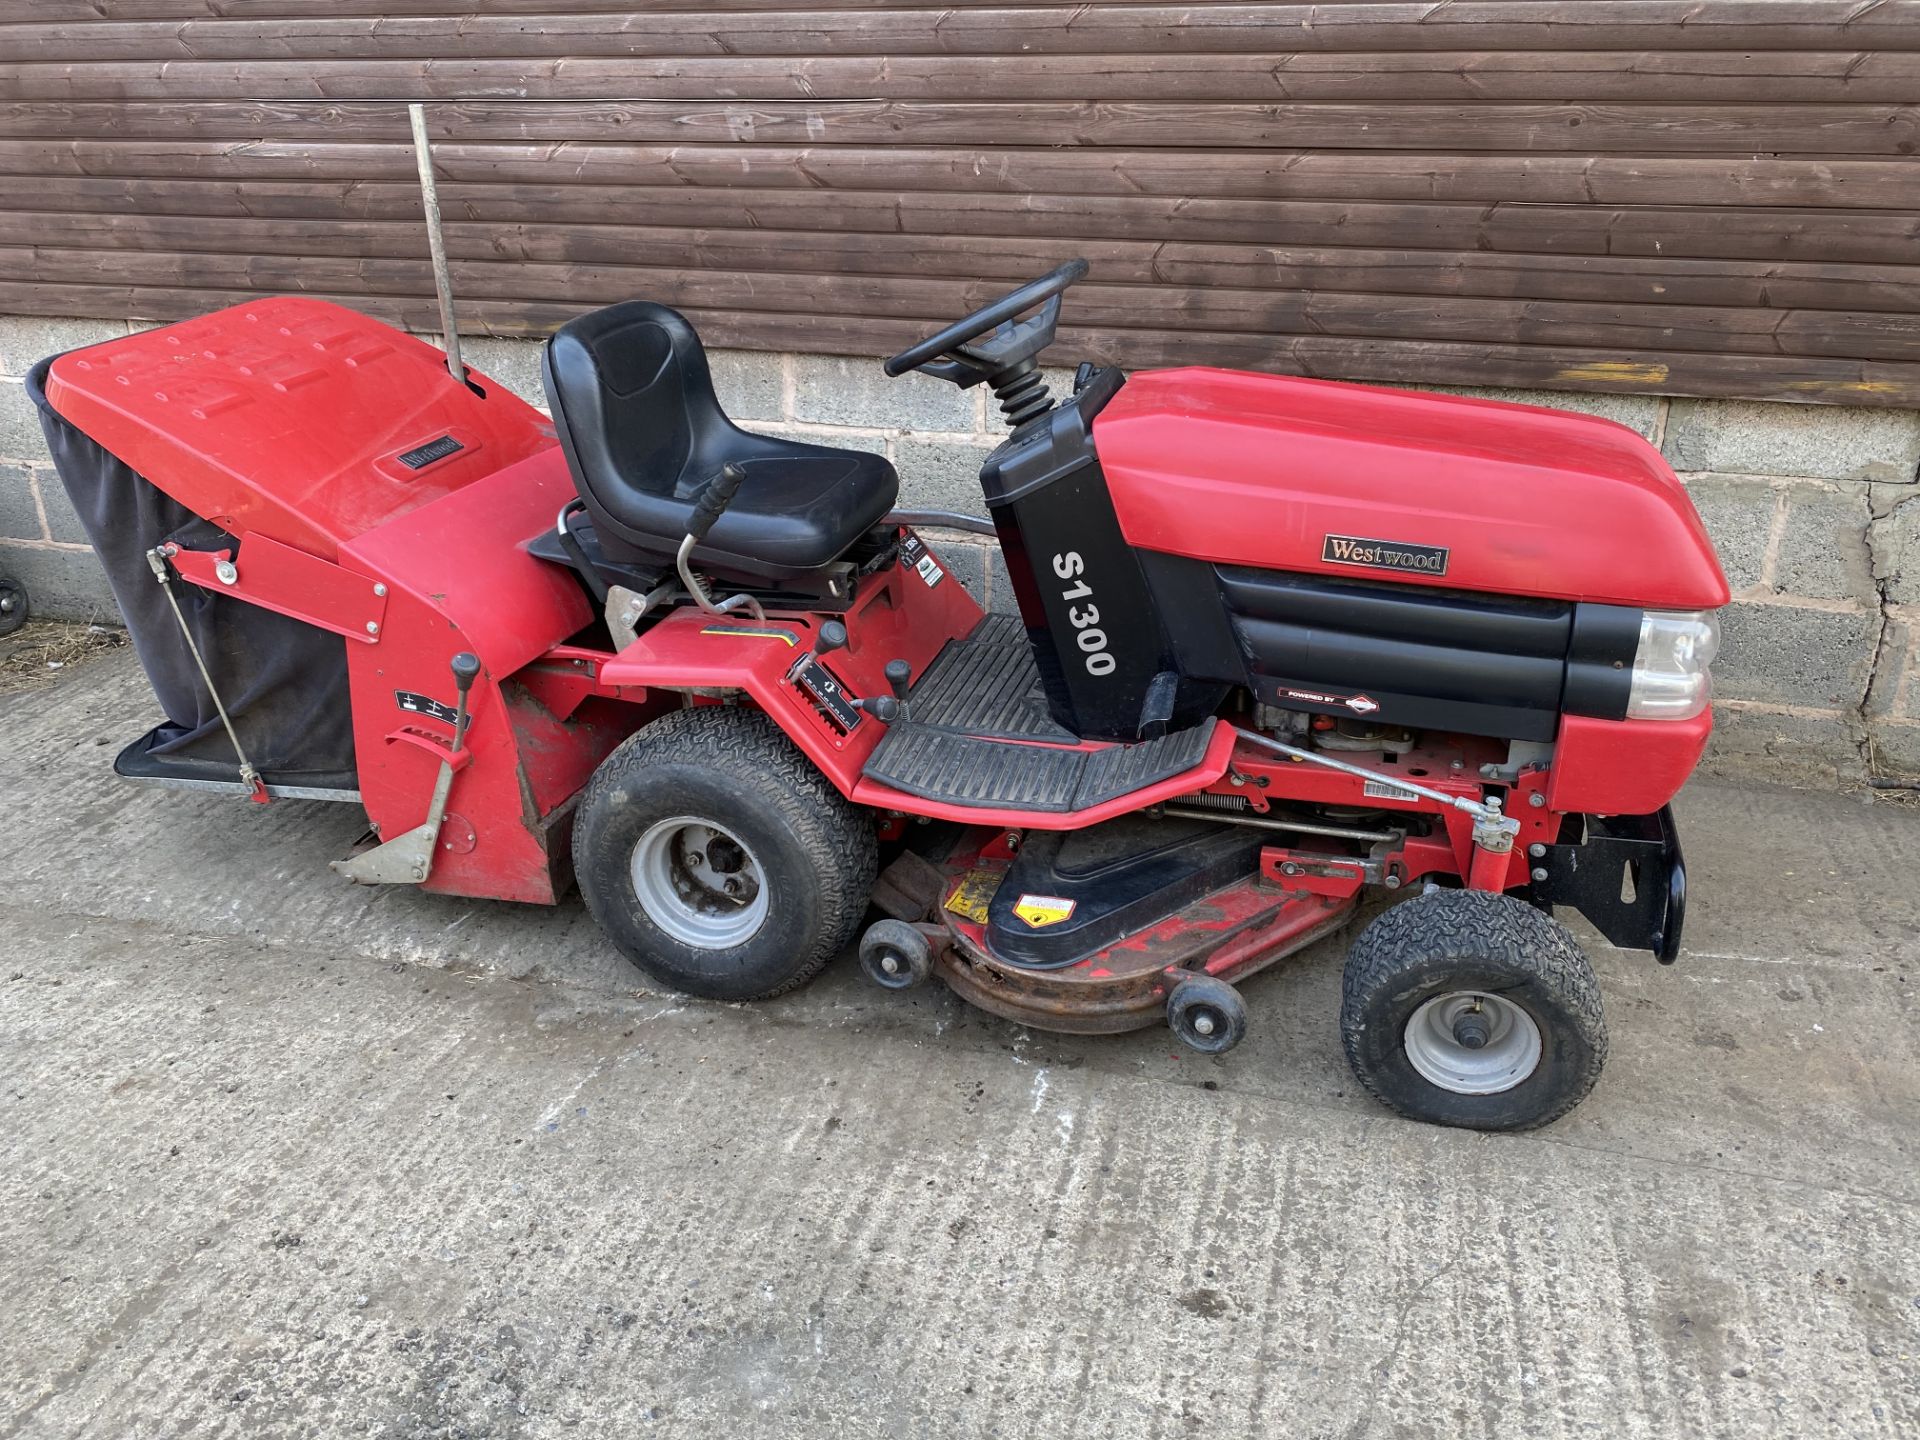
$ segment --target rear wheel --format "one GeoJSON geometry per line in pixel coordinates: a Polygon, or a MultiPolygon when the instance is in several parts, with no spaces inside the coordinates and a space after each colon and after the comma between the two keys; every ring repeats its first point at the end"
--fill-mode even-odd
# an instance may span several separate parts
{"type": "Polygon", "coordinates": [[[731,707],[696,707],[668,715],[641,729],[603,762],[583,794],[574,834],[575,869],[590,912],[629,960],[661,985],[706,998],[740,1001],[778,994],[810,979],[849,941],[862,918],[878,865],[875,832],[867,816],[840,796],[763,713],[731,707]]]}
{"type": "Polygon", "coordinates": [[[1389,1108],[1416,1120],[1486,1130],[1522,1130],[1546,1124],[1572,1110],[1594,1086],[1605,1061],[1607,1042],[1598,983],[1584,954],[1566,928],[1521,901],[1478,891],[1435,891],[1391,908],[1364,931],[1350,952],[1343,981],[1342,1038],[1349,1063],[1363,1086],[1389,1108]]]}

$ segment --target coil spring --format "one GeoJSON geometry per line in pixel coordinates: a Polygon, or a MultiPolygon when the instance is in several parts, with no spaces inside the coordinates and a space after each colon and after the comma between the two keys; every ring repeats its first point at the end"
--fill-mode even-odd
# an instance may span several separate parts
{"type": "Polygon", "coordinates": [[[1222,811],[1242,811],[1248,808],[1248,801],[1243,796],[1203,792],[1177,797],[1177,803],[1186,806],[1222,811]]]}
{"type": "Polygon", "coordinates": [[[1050,394],[1045,381],[1036,367],[1014,377],[994,382],[994,394],[1010,427],[1016,427],[1037,416],[1045,413],[1051,406],[1050,394]]]}

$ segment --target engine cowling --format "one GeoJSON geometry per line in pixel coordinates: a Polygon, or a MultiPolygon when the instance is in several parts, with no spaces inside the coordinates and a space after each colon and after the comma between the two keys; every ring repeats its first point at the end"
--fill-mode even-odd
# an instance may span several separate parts
{"type": "Polygon", "coordinates": [[[1671,611],[1711,610],[1728,602],[1728,585],[1692,501],[1659,452],[1633,431],[1602,418],[1492,401],[1215,369],[1189,368],[1134,374],[1094,422],[1095,443],[1122,532],[1135,547],[1227,565],[1671,611]]]}

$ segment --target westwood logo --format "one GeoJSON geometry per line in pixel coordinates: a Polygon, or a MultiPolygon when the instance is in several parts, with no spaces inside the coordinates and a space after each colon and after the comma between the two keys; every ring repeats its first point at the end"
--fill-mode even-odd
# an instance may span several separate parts
{"type": "Polygon", "coordinates": [[[1428,546],[1341,535],[1327,534],[1324,538],[1322,562],[1368,568],[1433,575],[1446,575],[1450,551],[1447,547],[1428,546]]]}

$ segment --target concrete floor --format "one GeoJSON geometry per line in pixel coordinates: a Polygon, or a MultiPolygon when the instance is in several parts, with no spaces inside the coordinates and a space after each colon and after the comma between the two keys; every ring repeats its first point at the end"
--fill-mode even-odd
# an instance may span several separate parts
{"type": "Polygon", "coordinates": [[[132,657],[123,651],[65,673],[52,689],[0,697],[0,817],[9,840],[0,929],[0,1436],[860,1436],[1911,1436],[1920,1431],[1920,811],[1837,796],[1699,785],[1682,802],[1695,886],[1689,952],[1672,971],[1593,942],[1613,1027],[1610,1070],[1582,1109],[1545,1133],[1495,1138],[1399,1122],[1355,1092],[1336,1043],[1338,939],[1251,983],[1252,1037],[1222,1061],[1179,1054],[1162,1031],[1108,1039],[1051,1038],[987,1019],[937,989],[894,998],[863,988],[847,961],[783,1002],[719,1007],[645,993],[573,902],[553,912],[346,887],[323,869],[359,829],[344,809],[138,791],[112,780],[111,751],[154,718],[132,657]]]}

